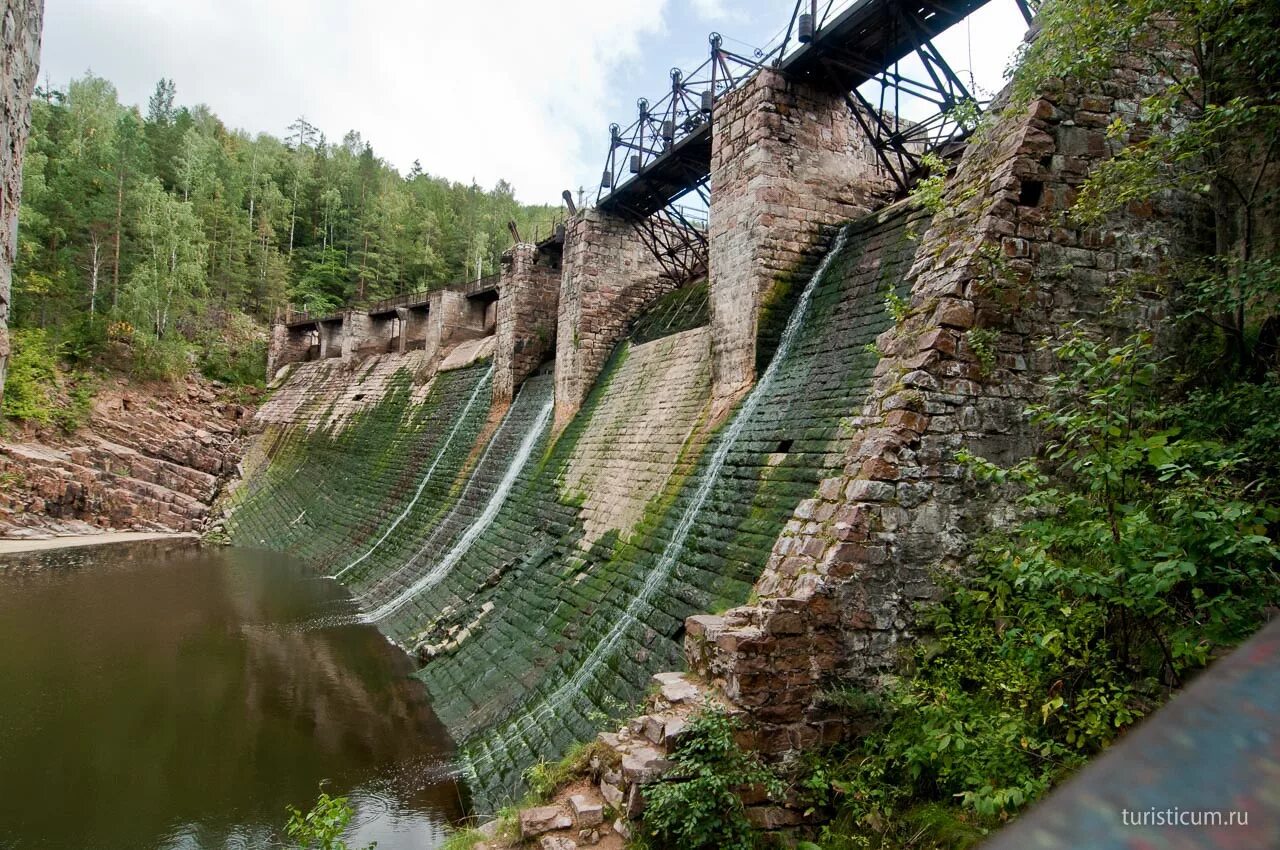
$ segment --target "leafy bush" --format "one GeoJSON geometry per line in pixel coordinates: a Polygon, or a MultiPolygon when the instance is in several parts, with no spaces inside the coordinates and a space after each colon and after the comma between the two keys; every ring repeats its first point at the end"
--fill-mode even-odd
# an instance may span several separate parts
{"type": "Polygon", "coordinates": [[[1186,409],[1164,407],[1160,398],[1160,364],[1145,336],[1112,347],[1076,334],[1055,349],[1063,371],[1049,382],[1049,396],[1031,412],[1051,438],[1042,455],[1007,470],[967,456],[980,479],[1020,492],[1025,521],[984,541],[977,568],[963,578],[949,580],[947,600],[922,613],[933,639],[912,651],[913,671],[887,694],[889,720],[831,777],[830,788],[841,800],[845,825],[831,830],[842,846],[897,846],[916,811],[956,800],[971,814],[951,812],[960,829],[959,847],[1034,799],[1158,705],[1195,670],[1257,629],[1280,598],[1280,552],[1268,532],[1280,513],[1262,498],[1245,455],[1182,425],[1186,409]]]}
{"type": "Polygon", "coordinates": [[[142,380],[163,381],[177,381],[189,373],[192,365],[192,355],[190,345],[178,335],[170,335],[162,339],[146,333],[138,332],[133,335],[131,348],[132,358],[131,371],[134,377],[142,380]]]}
{"type": "MultiPolygon", "coordinates": [[[[352,818],[354,813],[346,797],[334,797],[322,790],[311,810],[305,813],[295,807],[289,807],[290,817],[285,829],[286,834],[300,850],[347,850],[347,845],[341,838],[352,818]]],[[[366,846],[363,850],[372,850],[377,843],[366,846]]]]}
{"type": "Polygon", "coordinates": [[[55,393],[58,382],[57,352],[45,329],[31,328],[11,330],[11,355],[5,380],[3,403],[5,416],[48,426],[53,423],[55,393]]]}
{"type": "Polygon", "coordinates": [[[11,331],[12,353],[5,382],[4,416],[42,426],[56,425],[68,433],[76,431],[89,417],[96,382],[91,374],[82,372],[64,374],[59,367],[59,348],[48,331],[36,328],[21,328],[11,331]]]}
{"type": "Polygon", "coordinates": [[[780,794],[782,789],[778,778],[763,765],[756,754],[743,752],[734,738],[740,723],[718,708],[707,708],[694,715],[683,732],[672,757],[674,768],[664,780],[646,788],[647,806],[644,823],[648,839],[657,847],[684,850],[754,850],[758,840],[745,816],[745,808],[738,790],[748,786],[763,786],[770,795],[780,794]]]}
{"type": "Polygon", "coordinates": [[[199,340],[200,353],[199,368],[205,377],[232,386],[260,386],[264,383],[267,348],[266,334],[263,329],[243,314],[232,313],[226,315],[222,323],[199,340]]]}

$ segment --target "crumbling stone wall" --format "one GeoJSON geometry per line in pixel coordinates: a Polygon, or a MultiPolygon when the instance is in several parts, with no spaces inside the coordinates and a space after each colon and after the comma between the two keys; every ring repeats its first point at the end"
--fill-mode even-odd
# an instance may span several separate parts
{"type": "Polygon", "coordinates": [[[555,426],[561,429],[579,408],[616,344],[620,341],[629,325],[652,300],[675,288],[676,283],[663,276],[661,266],[643,244],[628,221],[596,209],[581,211],[567,225],[556,334],[555,426]]]}
{"type": "Polygon", "coordinates": [[[759,319],[762,309],[775,299],[785,300],[789,285],[802,285],[816,262],[817,248],[833,233],[833,225],[856,218],[871,210],[888,185],[876,166],[875,154],[841,96],[789,80],[778,71],[765,68],[750,82],[719,100],[714,118],[712,154],[709,265],[714,391],[718,400],[734,399],[754,382],[759,319]]]}
{"type": "Polygon", "coordinates": [[[315,324],[295,327],[290,327],[282,323],[272,325],[268,348],[266,373],[268,381],[272,379],[279,369],[288,364],[303,361],[307,358],[312,342],[312,334],[316,332],[315,324]]]}
{"type": "MultiPolygon", "coordinates": [[[[921,240],[910,278],[910,314],[877,340],[883,355],[840,474],[828,478],[795,511],[756,586],[759,604],[687,621],[687,661],[760,723],[762,749],[783,750],[830,740],[848,731],[821,710],[821,691],[838,679],[870,684],[894,663],[896,644],[910,636],[915,604],[936,597],[936,573],[962,567],[977,536],[1011,510],[980,499],[955,452],[961,448],[1004,464],[1034,451],[1035,437],[1022,413],[1052,365],[1037,342],[1065,324],[1082,319],[1102,329],[1105,290],[1132,270],[1157,266],[1163,245],[1177,244],[1182,210],[1171,198],[1165,206],[1136,204],[1100,228],[1076,228],[1063,216],[1091,168],[1126,142],[1107,138],[1106,127],[1116,117],[1133,120],[1151,69],[1122,65],[1109,82],[1088,93],[1057,87],[1017,114],[1006,115],[967,149],[939,213],[921,240]],[[974,328],[995,334],[994,359],[982,363],[972,343],[974,328]]],[[[1134,296],[1121,323],[1130,328],[1151,325],[1160,312],[1160,302],[1134,296]]]]}
{"type": "Polygon", "coordinates": [[[507,404],[513,399],[515,391],[554,348],[560,283],[560,270],[552,265],[550,258],[540,256],[536,245],[520,242],[503,255],[497,315],[494,397],[495,404],[507,404]]]}

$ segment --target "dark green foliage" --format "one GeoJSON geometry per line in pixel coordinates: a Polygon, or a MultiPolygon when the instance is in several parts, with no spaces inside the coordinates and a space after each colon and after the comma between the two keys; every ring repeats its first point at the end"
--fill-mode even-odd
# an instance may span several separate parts
{"type": "Polygon", "coordinates": [[[1090,175],[1070,216],[1080,226],[1096,226],[1160,200],[1203,201],[1214,224],[1211,245],[1185,244],[1155,271],[1123,282],[1113,303],[1123,313],[1128,293],[1139,288],[1166,293],[1176,306],[1174,319],[1162,330],[1163,353],[1141,334],[1116,344],[1073,331],[1053,347],[1060,365],[1043,402],[1029,411],[1048,441],[1037,456],[1006,470],[968,456],[977,477],[1020,501],[1022,520],[985,538],[973,567],[961,576],[940,577],[950,594],[920,615],[926,636],[910,651],[902,677],[883,695],[877,729],[852,751],[831,755],[812,771],[813,794],[837,814],[822,843],[827,849],[969,847],[1162,703],[1197,670],[1250,635],[1280,600],[1276,447],[1280,414],[1274,340],[1280,285],[1260,223],[1276,202],[1272,163],[1280,117],[1275,33],[1280,7],[1269,0],[1058,0],[1044,4],[1040,36],[1029,45],[1014,85],[1014,111],[1067,78],[1084,86],[1109,77],[1121,53],[1173,74],[1168,88],[1140,102],[1140,127],[1113,124],[1111,137],[1134,142],[1090,175]],[[1188,47],[1185,64],[1168,62],[1170,46],[1188,47]]]}
{"type": "Polygon", "coordinates": [[[758,755],[744,752],[734,738],[741,726],[722,710],[708,707],[694,715],[683,732],[671,757],[674,767],[660,782],[645,788],[646,807],[644,826],[650,843],[660,850],[754,850],[760,845],[746,817],[740,789],[761,785],[770,796],[782,794],[781,781],[760,760],[758,755]]]}
{"type": "Polygon", "coordinates": [[[198,366],[207,374],[227,382],[261,383],[266,324],[285,304],[323,312],[356,298],[375,299],[403,291],[434,288],[482,273],[493,274],[509,241],[507,223],[514,220],[525,234],[547,229],[558,208],[520,205],[505,181],[488,190],[432,177],[418,169],[402,177],[353,131],[334,144],[304,122],[294,123],[286,140],[229,129],[205,107],[181,107],[171,80],[159,82],[144,114],[120,103],[112,83],[88,74],[62,90],[39,90],[33,104],[31,136],[25,160],[12,320],[16,326],[46,328],[67,355],[105,363],[147,378],[169,378],[198,366]],[[125,321],[133,330],[116,341],[128,352],[108,350],[106,326],[125,321]],[[256,327],[260,341],[245,340],[245,321],[256,327]]]}
{"type": "MultiPolygon", "coordinates": [[[[1257,467],[1241,451],[1203,435],[1202,417],[1226,405],[1244,404],[1271,423],[1280,412],[1273,390],[1213,398],[1201,394],[1172,410],[1161,403],[1160,363],[1143,337],[1111,347],[1076,334],[1055,349],[1063,371],[1050,381],[1048,399],[1031,412],[1051,438],[1041,457],[1005,470],[969,457],[980,478],[1018,493],[1028,520],[985,541],[978,566],[961,580],[950,580],[947,601],[922,613],[931,638],[912,651],[910,673],[887,693],[883,726],[823,777],[842,813],[828,836],[832,847],[967,846],[988,826],[1020,809],[1158,705],[1193,672],[1265,623],[1267,607],[1280,603],[1280,553],[1269,534],[1280,515],[1273,502],[1264,501],[1257,467]],[[952,811],[950,819],[963,826],[952,839],[908,840],[918,830],[921,806],[945,811],[955,800],[966,811],[952,811]]],[[[1262,434],[1240,440],[1238,445],[1258,445],[1262,434]]]]}

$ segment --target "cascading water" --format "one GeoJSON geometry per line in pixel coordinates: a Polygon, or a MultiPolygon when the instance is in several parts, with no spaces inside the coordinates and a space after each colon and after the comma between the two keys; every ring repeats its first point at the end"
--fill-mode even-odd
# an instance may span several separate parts
{"type": "Polygon", "coordinates": [[[365,591],[354,596],[354,601],[362,607],[366,607],[397,579],[414,566],[437,540],[469,499],[474,489],[480,482],[479,472],[483,469],[495,445],[499,443],[512,419],[511,415],[518,403],[519,399],[509,408],[494,435],[488,442],[473,472],[453,506],[443,519],[435,525],[430,534],[415,554],[365,591]]]}
{"type": "Polygon", "coordinates": [[[549,425],[554,407],[554,398],[548,398],[521,444],[502,478],[480,516],[473,522],[445,556],[425,574],[395,597],[362,617],[363,622],[374,624],[395,614],[417,595],[443,580],[493,521],[504,504],[519,476],[532,454],[542,435],[549,425]]]}
{"type": "Polygon", "coordinates": [[[538,721],[562,710],[610,660],[620,640],[637,621],[640,612],[667,581],[699,514],[717,483],[729,454],[770,388],[780,367],[787,359],[808,311],[814,290],[825,274],[830,264],[844,247],[848,232],[848,227],[841,229],[829,250],[807,283],[788,320],[769,365],[740,407],[718,444],[701,476],[697,487],[671,538],[637,594],[632,599],[621,616],[595,646],[576,672],[536,706],[487,738],[483,755],[470,757],[468,768],[473,775],[476,767],[504,752],[514,737],[528,732],[538,721]]]}
{"type": "Polygon", "coordinates": [[[433,461],[421,480],[413,497],[405,508],[382,535],[368,550],[329,577],[338,580],[353,568],[367,559],[380,547],[412,511],[459,430],[466,421],[471,410],[492,375],[494,367],[491,365],[479,381],[433,461]]]}

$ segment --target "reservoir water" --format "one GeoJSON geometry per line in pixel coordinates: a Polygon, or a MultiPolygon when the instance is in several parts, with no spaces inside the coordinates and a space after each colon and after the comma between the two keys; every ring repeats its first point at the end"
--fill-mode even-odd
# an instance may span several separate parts
{"type": "Polygon", "coordinates": [[[356,811],[348,841],[355,848],[376,840],[379,850],[430,850],[443,842],[445,827],[464,816],[464,791],[454,779],[453,745],[433,713],[408,659],[370,625],[352,624],[309,629],[317,619],[348,623],[357,610],[342,588],[277,554],[165,541],[0,556],[0,849],[130,850],[282,847],[287,805],[308,809],[323,781],[329,793],[349,796],[356,811]]]}

